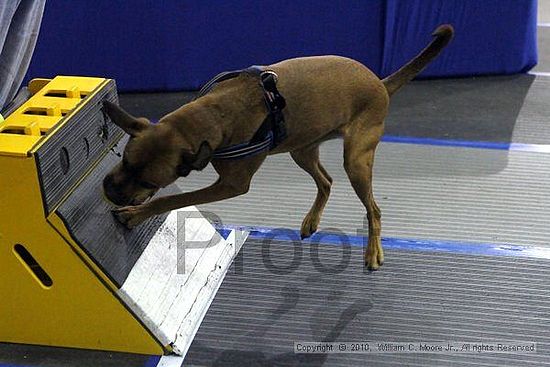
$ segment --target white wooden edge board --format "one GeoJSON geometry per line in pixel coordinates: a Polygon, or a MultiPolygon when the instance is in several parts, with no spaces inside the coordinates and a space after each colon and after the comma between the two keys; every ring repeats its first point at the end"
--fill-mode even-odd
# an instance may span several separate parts
{"type": "Polygon", "coordinates": [[[175,353],[181,356],[185,355],[228,269],[246,238],[246,232],[232,230],[226,241],[206,219],[202,217],[195,206],[179,210],[179,219],[180,232],[178,237],[178,211],[172,211],[156,233],[132,269],[124,284],[118,291],[118,295],[163,345],[170,345],[175,353]],[[178,274],[178,253],[180,258],[178,274]],[[198,246],[196,241],[202,241],[198,246]]]}

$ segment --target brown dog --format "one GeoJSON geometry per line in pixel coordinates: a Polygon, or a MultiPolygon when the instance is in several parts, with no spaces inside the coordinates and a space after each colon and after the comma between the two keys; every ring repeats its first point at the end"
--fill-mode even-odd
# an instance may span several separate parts
{"type": "Polygon", "coordinates": [[[436,37],[421,53],[395,73],[382,80],[360,63],[343,57],[327,56],[291,59],[266,67],[279,75],[277,87],[288,103],[284,112],[288,137],[273,150],[240,160],[212,160],[213,150],[249,141],[261,125],[267,113],[262,91],[256,78],[245,74],[220,83],[209,93],[163,117],[158,124],[153,125],[146,119],[133,117],[112,103],[105,103],[106,114],[131,137],[124,151],[123,161],[108,174],[104,181],[104,191],[110,201],[124,207],[114,210],[118,220],[130,228],[152,216],[179,208],[222,200],[247,193],[254,174],[268,155],[289,152],[296,163],[313,177],[318,190],[316,198],[301,227],[301,237],[308,237],[316,231],[331,188],[332,179],[319,161],[319,144],[338,135],[344,139],[344,166],[355,192],[366,208],[369,226],[369,238],[364,260],[370,269],[377,269],[383,262],[383,250],[380,242],[381,214],[372,193],[372,172],[375,150],[383,132],[390,96],[424,69],[452,39],[454,29],[449,25],[442,25],[432,34],[436,37]],[[212,186],[197,191],[159,198],[146,202],[157,190],[172,183],[178,178],[181,164],[196,170],[204,168],[210,161],[220,177],[212,186]]]}

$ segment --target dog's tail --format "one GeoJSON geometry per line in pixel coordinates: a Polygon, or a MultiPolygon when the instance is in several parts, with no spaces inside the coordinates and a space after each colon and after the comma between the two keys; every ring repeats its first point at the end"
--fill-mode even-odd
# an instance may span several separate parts
{"type": "Polygon", "coordinates": [[[435,59],[445,46],[450,42],[453,37],[454,31],[453,27],[449,24],[442,24],[432,34],[435,38],[431,43],[414,58],[394,73],[382,80],[390,96],[400,89],[403,85],[412,80],[417,75],[434,59],[435,59]]]}

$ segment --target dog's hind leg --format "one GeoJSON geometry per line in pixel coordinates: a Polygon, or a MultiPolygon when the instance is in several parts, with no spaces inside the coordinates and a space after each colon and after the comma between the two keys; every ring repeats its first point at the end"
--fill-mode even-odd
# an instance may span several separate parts
{"type": "Polygon", "coordinates": [[[344,167],[352,185],[357,195],[367,210],[367,214],[369,230],[369,235],[367,248],[365,252],[365,263],[370,270],[377,270],[384,260],[383,250],[381,244],[381,212],[375,201],[372,188],[373,168],[375,150],[383,132],[383,119],[378,123],[373,125],[371,119],[368,126],[362,121],[358,121],[350,124],[349,128],[344,132],[344,167]]]}
{"type": "Polygon", "coordinates": [[[310,236],[317,230],[323,210],[329,198],[332,181],[333,180],[321,164],[319,160],[319,145],[314,146],[290,152],[291,156],[298,166],[311,175],[317,187],[317,194],[314,202],[311,208],[302,223],[301,230],[301,235],[302,239],[310,236]]]}

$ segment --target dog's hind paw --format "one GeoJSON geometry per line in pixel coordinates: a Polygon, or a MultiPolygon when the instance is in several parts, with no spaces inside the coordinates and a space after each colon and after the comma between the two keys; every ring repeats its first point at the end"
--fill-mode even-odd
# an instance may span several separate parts
{"type": "Polygon", "coordinates": [[[379,246],[378,252],[377,254],[377,258],[379,266],[382,266],[384,263],[384,253],[382,247],[383,246],[379,246]]]}
{"type": "Polygon", "coordinates": [[[366,259],[365,265],[369,271],[375,271],[379,269],[380,265],[377,261],[373,261],[371,262],[367,260],[366,259]]]}
{"type": "Polygon", "coordinates": [[[373,271],[377,270],[383,265],[384,261],[384,257],[382,249],[381,248],[376,251],[371,251],[370,252],[368,248],[365,254],[365,266],[366,266],[368,270],[372,270],[373,271]]]}

